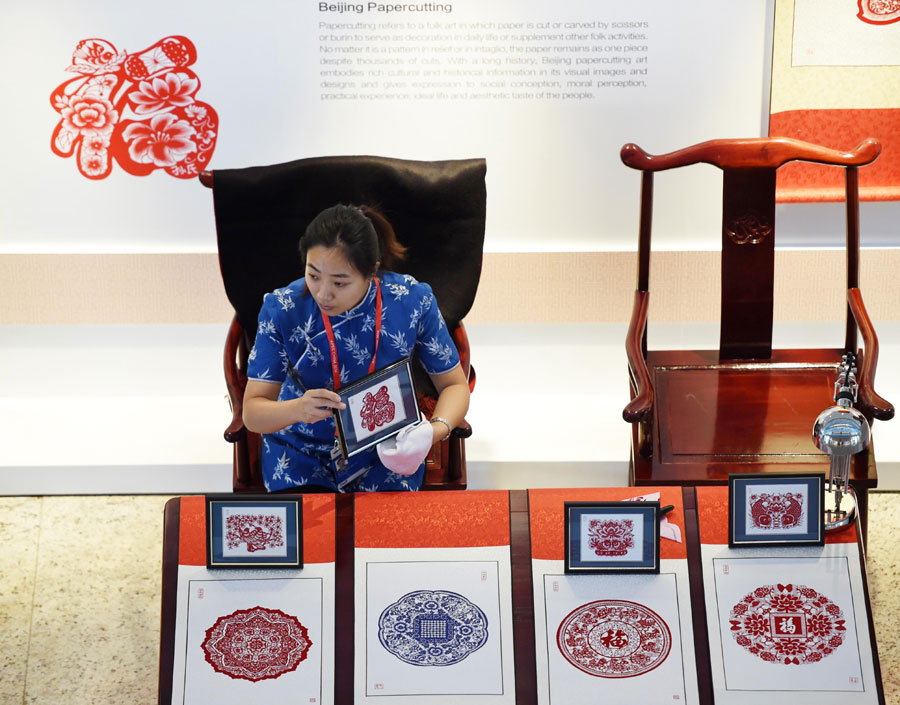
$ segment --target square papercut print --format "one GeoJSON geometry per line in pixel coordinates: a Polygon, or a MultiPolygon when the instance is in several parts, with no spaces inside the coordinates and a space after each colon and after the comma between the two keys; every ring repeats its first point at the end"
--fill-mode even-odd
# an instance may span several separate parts
{"type": "Polygon", "coordinates": [[[638,572],[659,573],[659,502],[566,502],[565,507],[565,573],[638,572]]]}

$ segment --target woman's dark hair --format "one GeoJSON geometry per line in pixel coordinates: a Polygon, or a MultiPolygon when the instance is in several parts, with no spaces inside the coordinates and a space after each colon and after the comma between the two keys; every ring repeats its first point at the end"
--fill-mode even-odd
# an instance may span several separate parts
{"type": "Polygon", "coordinates": [[[314,247],[339,248],[350,264],[365,277],[376,275],[376,266],[386,270],[392,270],[405,258],[406,248],[398,242],[391,224],[378,212],[367,206],[358,207],[339,204],[322,211],[310,222],[299,244],[300,254],[305,267],[307,252],[314,247]]]}

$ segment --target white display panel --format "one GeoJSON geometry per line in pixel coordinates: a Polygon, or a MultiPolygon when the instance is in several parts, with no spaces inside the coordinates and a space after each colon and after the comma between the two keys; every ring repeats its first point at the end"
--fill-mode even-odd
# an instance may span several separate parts
{"type": "Polygon", "coordinates": [[[179,566],[172,700],[180,705],[198,705],[214,702],[224,705],[242,705],[249,702],[297,700],[306,703],[333,703],[334,657],[334,564],[308,564],[302,571],[284,570],[211,570],[197,566],[179,566]],[[295,651],[267,671],[260,669],[259,654],[267,649],[284,652],[295,651]],[[261,619],[254,614],[257,624],[238,623],[259,607],[261,619]],[[225,628],[235,625],[242,627],[237,635],[224,633],[225,628]]]}
{"type": "Polygon", "coordinates": [[[758,549],[754,548],[729,549],[720,545],[701,546],[715,702],[740,705],[784,698],[798,705],[825,705],[878,703],[878,697],[857,545],[844,543],[815,548],[758,549]]]}
{"type": "Polygon", "coordinates": [[[567,575],[562,572],[563,561],[532,560],[535,614],[535,634],[538,700],[543,705],[561,704],[572,705],[611,705],[624,702],[648,705],[663,702],[694,704],[699,702],[695,663],[687,565],[685,560],[663,560],[659,575],[567,575]],[[579,649],[577,642],[567,649],[566,639],[571,637],[572,614],[578,617],[585,607],[599,603],[612,612],[587,614],[590,631],[584,635],[591,647],[579,649]],[[651,633],[664,636],[650,648],[646,648],[646,635],[634,626],[642,619],[651,633]],[[620,622],[625,624],[616,630],[608,629],[609,625],[620,622]],[[632,605],[630,613],[621,611],[621,605],[632,605]],[[604,664],[597,654],[606,655],[610,660],[604,664]]]}
{"type": "MultiPolygon", "coordinates": [[[[639,176],[621,165],[617,154],[624,143],[634,141],[651,151],[664,152],[713,137],[750,137],[764,134],[772,0],[743,0],[724,6],[713,0],[674,3],[668,0],[596,6],[570,0],[463,1],[404,5],[435,10],[398,10],[392,5],[313,2],[263,4],[160,1],[147,13],[128,3],[94,0],[75,4],[52,0],[35,5],[8,3],[0,13],[0,59],[9,67],[0,82],[13,107],[0,114],[0,128],[8,138],[7,167],[0,176],[1,252],[133,252],[214,251],[215,243],[211,197],[194,179],[178,179],[161,170],[135,177],[115,164],[107,177],[94,181],[82,175],[75,160],[51,152],[51,137],[59,120],[50,96],[75,74],[66,71],[78,42],[93,38],[106,40],[119,52],[138,52],[168,36],[184,35],[196,48],[197,99],[213,107],[219,119],[211,168],[242,167],[320,155],[369,154],[416,159],[487,158],[488,169],[487,251],[587,251],[635,249],[639,176]]],[[[697,204],[718,200],[718,174],[702,165],[682,184],[659,190],[657,220],[668,225],[655,241],[664,248],[717,247],[718,214],[697,204]]],[[[120,119],[139,119],[130,109],[120,119]]]]}
{"type": "Polygon", "coordinates": [[[449,703],[515,703],[509,551],[508,547],[478,548],[388,549],[355,549],[355,702],[371,702],[384,704],[415,702],[434,705],[449,703]]]}

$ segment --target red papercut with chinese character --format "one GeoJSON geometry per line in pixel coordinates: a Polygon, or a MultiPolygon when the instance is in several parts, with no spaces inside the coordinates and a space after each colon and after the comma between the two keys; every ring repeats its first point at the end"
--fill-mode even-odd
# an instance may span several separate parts
{"type": "Polygon", "coordinates": [[[668,657],[671,649],[671,632],[662,618],[652,610],[643,605],[625,600],[599,600],[577,608],[562,621],[557,632],[557,645],[564,658],[576,668],[593,676],[608,678],[626,678],[639,676],[656,668],[668,657]]]}
{"type": "Polygon", "coordinates": [[[633,527],[633,520],[590,520],[588,528],[588,535],[589,547],[599,556],[624,556],[635,546],[633,527]]]}
{"type": "Polygon", "coordinates": [[[192,178],[206,167],[214,151],[218,132],[218,115],[210,105],[196,99],[201,81],[189,67],[196,61],[196,51],[192,42],[184,36],[169,36],[138,52],[119,51],[111,42],[95,38],[79,41],[71,64],[66,70],[79,75],[60,85],[51,93],[50,102],[61,118],[52,134],[51,149],[60,157],[75,156],[79,171],[90,179],[103,179],[111,173],[113,159],[128,173],[142,177],[159,168],[178,178],[192,178]]]}
{"type": "Polygon", "coordinates": [[[374,430],[377,426],[381,426],[393,420],[395,416],[395,405],[390,399],[387,386],[381,386],[378,391],[374,396],[370,392],[366,393],[363,399],[363,405],[360,411],[360,416],[364,427],[370,431],[374,430]]]}
{"type": "Polygon", "coordinates": [[[284,545],[284,526],[281,518],[273,515],[254,515],[236,514],[227,516],[225,524],[225,539],[227,548],[232,549],[238,548],[242,544],[246,544],[246,550],[251,553],[266,549],[279,547],[284,545]]]}
{"type": "Polygon", "coordinates": [[[235,679],[254,681],[277,678],[294,670],[306,658],[311,645],[307,630],[297,618],[281,611],[257,606],[246,610],[240,610],[219,618],[213,626],[206,630],[206,635],[201,645],[207,662],[218,672],[235,679]]]}
{"type": "Polygon", "coordinates": [[[824,595],[804,585],[779,584],[758,587],[732,608],[730,616],[731,632],[737,644],[764,661],[777,664],[794,665],[817,663],[831,654],[842,644],[846,633],[845,620],[841,609],[824,595]]]}
{"type": "Polygon", "coordinates": [[[900,0],[858,0],[859,12],[857,17],[863,21],[872,24],[887,24],[900,21],[900,0]]]}

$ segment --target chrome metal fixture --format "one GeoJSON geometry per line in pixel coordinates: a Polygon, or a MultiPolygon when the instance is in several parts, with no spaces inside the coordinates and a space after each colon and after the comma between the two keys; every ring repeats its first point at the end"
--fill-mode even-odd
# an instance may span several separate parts
{"type": "Polygon", "coordinates": [[[830,457],[830,476],[825,485],[825,530],[837,530],[845,527],[855,520],[857,503],[854,490],[849,484],[850,467],[852,456],[868,448],[871,436],[870,426],[864,415],[852,406],[856,401],[858,389],[856,378],[856,356],[850,352],[843,356],[838,379],[835,383],[834,401],[836,405],[824,410],[816,419],[813,430],[813,439],[817,447],[830,457]]]}

